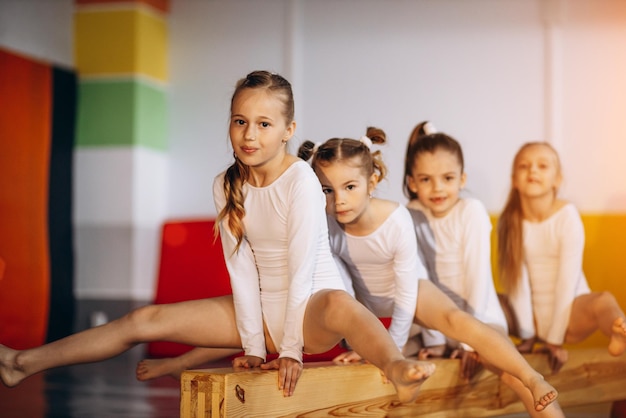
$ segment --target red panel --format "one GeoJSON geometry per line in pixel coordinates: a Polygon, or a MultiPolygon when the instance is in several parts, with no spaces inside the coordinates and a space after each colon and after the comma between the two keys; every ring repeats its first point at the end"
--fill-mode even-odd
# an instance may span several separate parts
{"type": "MultiPolygon", "coordinates": [[[[162,230],[162,238],[159,271],[155,303],[169,303],[227,295],[232,293],[229,277],[225,263],[220,239],[214,240],[213,231],[214,220],[198,220],[194,221],[173,221],[165,223],[162,230]]],[[[188,351],[191,347],[185,345],[166,342],[156,342],[148,344],[148,353],[153,356],[176,356],[188,351]]]]}
{"type": "Polygon", "coordinates": [[[169,13],[170,4],[169,0],[75,0],[75,5],[83,5],[106,4],[118,4],[122,5],[127,4],[145,4],[154,8],[159,11],[163,12],[165,14],[169,13]]]}
{"type": "Polygon", "coordinates": [[[44,341],[47,329],[49,302],[49,265],[47,216],[51,120],[51,68],[47,65],[0,49],[0,165],[2,172],[0,179],[0,257],[3,261],[3,276],[0,282],[0,343],[20,349],[41,345],[44,341]]]}

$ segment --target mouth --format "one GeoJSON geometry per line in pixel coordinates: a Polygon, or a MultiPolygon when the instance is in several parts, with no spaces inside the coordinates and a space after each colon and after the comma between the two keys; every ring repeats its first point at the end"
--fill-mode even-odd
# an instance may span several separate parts
{"type": "Polygon", "coordinates": [[[240,147],[240,149],[243,153],[248,154],[252,154],[257,151],[257,148],[247,147],[240,147]]]}
{"type": "Polygon", "coordinates": [[[446,197],[437,197],[435,198],[431,198],[430,201],[435,204],[440,204],[446,201],[446,197]]]}

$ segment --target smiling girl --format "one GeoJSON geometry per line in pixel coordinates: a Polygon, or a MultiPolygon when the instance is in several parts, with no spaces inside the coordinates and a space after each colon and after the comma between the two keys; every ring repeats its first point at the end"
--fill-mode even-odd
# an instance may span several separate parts
{"type": "Polygon", "coordinates": [[[518,348],[521,352],[531,352],[535,343],[543,343],[548,352],[552,371],[557,372],[568,359],[568,352],[561,346],[565,343],[576,343],[585,339],[598,329],[609,337],[608,352],[617,357],[626,350],[626,323],[624,313],[610,292],[591,292],[582,269],[582,262],[584,247],[584,229],[579,213],[573,204],[557,197],[562,180],[561,164],[557,152],[550,144],[543,142],[532,142],[523,145],[514,157],[511,176],[511,188],[508,199],[498,222],[498,249],[500,274],[506,286],[509,300],[519,326],[516,332],[522,341],[518,348]]]}
{"type": "MultiPolygon", "coordinates": [[[[436,131],[431,122],[422,122],[415,127],[409,139],[405,163],[405,194],[411,199],[407,205],[413,218],[422,258],[432,281],[463,310],[495,329],[504,336],[508,335],[507,323],[495,290],[491,267],[491,222],[485,207],[478,199],[460,196],[468,176],[464,170],[464,160],[461,145],[451,136],[436,131]]],[[[471,345],[461,344],[431,330],[423,330],[422,335],[425,347],[419,355],[422,359],[447,355],[461,358],[462,365],[461,370],[463,377],[469,380],[480,368],[480,360],[471,345]]]]}

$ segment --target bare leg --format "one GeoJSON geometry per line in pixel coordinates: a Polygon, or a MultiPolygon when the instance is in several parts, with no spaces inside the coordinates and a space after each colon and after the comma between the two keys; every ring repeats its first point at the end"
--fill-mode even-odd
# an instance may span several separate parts
{"type": "Polygon", "coordinates": [[[183,371],[189,369],[227,357],[241,352],[241,349],[225,349],[197,347],[181,355],[174,357],[154,359],[144,359],[137,364],[136,371],[137,380],[145,381],[164,376],[169,376],[179,380],[183,371]]]}
{"type": "Polygon", "coordinates": [[[429,328],[436,329],[442,332],[449,337],[467,344],[474,348],[487,363],[519,379],[532,395],[534,410],[541,411],[557,398],[557,391],[535,370],[531,367],[517,350],[509,338],[501,334],[493,328],[481,322],[472,316],[461,310],[439,289],[432,282],[425,280],[420,280],[416,317],[417,321],[429,328]]]}
{"type": "Polygon", "coordinates": [[[104,360],[116,356],[138,344],[151,341],[168,341],[197,346],[240,348],[241,343],[236,327],[232,295],[218,298],[197,300],[172,304],[150,305],[133,311],[123,317],[101,326],[95,327],[39,347],[20,351],[0,345],[0,377],[5,385],[11,387],[17,385],[25,378],[41,371],[56,367],[104,360]]]}
{"type": "Polygon", "coordinates": [[[395,386],[400,402],[409,402],[415,400],[422,384],[434,371],[435,367],[433,363],[406,359],[395,345],[388,332],[377,318],[368,310],[347,293],[342,291],[325,290],[318,292],[312,296],[307,306],[304,321],[304,331],[305,351],[315,353],[326,351],[343,338],[347,340],[348,344],[365,359],[381,369],[385,375],[395,386]]]}
{"type": "Polygon", "coordinates": [[[626,317],[613,295],[608,292],[595,292],[578,296],[573,302],[567,331],[565,341],[567,343],[576,343],[582,341],[594,332],[599,329],[610,338],[608,350],[611,355],[618,356],[626,351],[626,317]]]}

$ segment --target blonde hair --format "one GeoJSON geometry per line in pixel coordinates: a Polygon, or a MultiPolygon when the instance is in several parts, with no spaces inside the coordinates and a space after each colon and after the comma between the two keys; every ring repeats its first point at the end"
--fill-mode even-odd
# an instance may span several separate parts
{"type": "Polygon", "coordinates": [[[358,158],[365,177],[368,178],[375,173],[379,183],[387,174],[387,169],[382,159],[382,154],[380,150],[372,152],[367,141],[368,139],[373,144],[384,144],[386,141],[386,135],[383,130],[375,127],[368,127],[366,131],[366,140],[359,140],[347,138],[332,138],[317,147],[312,141],[305,141],[300,147],[298,151],[298,156],[307,161],[312,158],[311,165],[314,170],[317,165],[326,166],[337,161],[341,161],[352,160],[358,158]]]}
{"type": "MultiPolygon", "coordinates": [[[[243,187],[249,177],[249,167],[235,157],[235,161],[225,172],[223,187],[226,203],[224,207],[217,216],[215,224],[214,235],[218,234],[221,221],[226,220],[230,231],[237,240],[235,252],[239,249],[245,235],[243,220],[245,213],[243,187]]],[[[282,99],[284,105],[283,112],[287,124],[292,123],[294,116],[294,102],[292,90],[290,83],[280,75],[266,71],[254,71],[238,81],[231,100],[231,111],[234,102],[239,93],[246,89],[266,89],[282,99]]]]}
{"type": "MultiPolygon", "coordinates": [[[[519,191],[511,183],[511,188],[506,203],[497,223],[497,240],[499,276],[500,280],[507,290],[510,291],[516,286],[521,277],[522,268],[524,255],[523,250],[523,216],[519,191]]],[[[561,167],[560,160],[557,152],[548,142],[529,142],[522,145],[514,157],[512,167],[511,178],[514,176],[516,167],[522,153],[527,149],[533,146],[543,146],[551,150],[555,157],[557,164],[557,169],[560,173],[561,167]]],[[[554,193],[556,197],[558,191],[555,187],[554,193]]]]}

